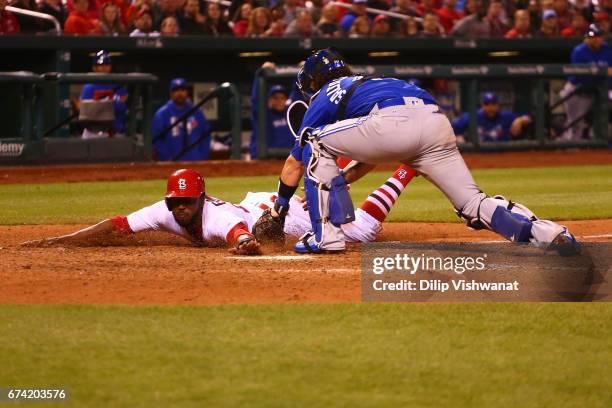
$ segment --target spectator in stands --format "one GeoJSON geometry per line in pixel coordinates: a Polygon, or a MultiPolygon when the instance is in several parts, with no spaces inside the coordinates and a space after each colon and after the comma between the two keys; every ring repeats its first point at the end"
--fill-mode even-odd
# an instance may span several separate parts
{"type": "MultiPolygon", "coordinates": [[[[88,7],[85,13],[90,19],[97,20],[99,17],[98,1],[96,0],[90,0],[88,7]]],[[[66,3],[67,9],[69,15],[73,10],[74,12],[74,1],[72,0],[67,0],[66,3]]]]}
{"type": "Polygon", "coordinates": [[[160,33],[153,30],[153,17],[151,11],[150,11],[145,6],[138,14],[134,22],[135,28],[130,34],[131,37],[159,37],[160,33]]]}
{"type": "Polygon", "coordinates": [[[121,20],[118,7],[112,3],[106,3],[101,7],[100,14],[100,30],[101,34],[114,36],[126,34],[126,29],[121,20]]]}
{"type": "Polygon", "coordinates": [[[461,11],[456,11],[456,6],[457,0],[444,0],[443,7],[436,10],[440,23],[444,29],[445,33],[450,33],[455,23],[466,15],[461,11]]]}
{"type": "Polygon", "coordinates": [[[300,0],[284,0],[282,1],[285,14],[284,12],[283,22],[287,28],[295,19],[296,19],[300,10],[302,9],[300,0]]]}
{"type": "Polygon", "coordinates": [[[484,2],[480,0],[476,0],[476,13],[474,14],[468,15],[457,22],[451,32],[452,35],[457,36],[461,36],[475,38],[490,37],[490,26],[489,22],[485,17],[487,13],[487,8],[484,2]]]}
{"type": "Polygon", "coordinates": [[[153,121],[152,130],[154,141],[154,149],[157,160],[163,161],[178,160],[183,161],[204,160],[208,159],[211,139],[210,134],[211,128],[202,111],[198,109],[184,118],[180,118],[194,108],[188,97],[188,88],[186,80],[182,78],[176,78],[170,82],[170,100],[155,113],[153,121]],[[163,132],[178,121],[178,125],[174,126],[171,130],[163,132]]]}
{"type": "Polygon", "coordinates": [[[604,33],[604,35],[609,35],[610,33],[610,15],[604,11],[600,11],[592,15],[595,20],[595,22],[604,33]]]}
{"type": "Polygon", "coordinates": [[[514,18],[514,27],[505,34],[505,38],[511,39],[520,38],[531,38],[532,36],[530,29],[530,16],[528,10],[520,9],[515,11],[514,18]]]}
{"type": "Polygon", "coordinates": [[[543,12],[542,16],[542,20],[540,28],[535,35],[537,37],[554,38],[559,36],[559,30],[556,12],[554,10],[548,9],[543,12]]]}
{"type": "Polygon", "coordinates": [[[428,12],[423,17],[422,27],[423,27],[422,31],[419,33],[419,37],[431,38],[434,37],[440,37],[444,36],[444,30],[440,24],[438,15],[434,13],[428,12]]]}
{"type": "MultiPolygon", "coordinates": [[[[268,92],[266,116],[266,133],[265,131],[266,145],[269,148],[285,148],[290,149],[296,141],[291,133],[286,119],[288,95],[287,90],[281,85],[273,85],[268,92]]],[[[257,147],[257,143],[259,131],[258,126],[258,96],[255,82],[252,97],[253,106],[252,117],[253,128],[251,142],[249,148],[251,159],[256,159],[258,156],[257,147]]]]}
{"type": "Polygon", "coordinates": [[[284,37],[303,37],[301,38],[319,37],[321,34],[317,28],[312,22],[312,18],[309,11],[305,9],[303,9],[298,12],[296,19],[285,29],[284,37]]]}
{"type": "Polygon", "coordinates": [[[567,0],[553,0],[553,8],[556,13],[557,17],[557,21],[559,29],[562,30],[571,26],[572,18],[574,14],[570,8],[567,0]]]}
{"type": "MultiPolygon", "coordinates": [[[[478,0],[466,0],[464,4],[464,12],[465,16],[477,14],[478,10],[478,0]]],[[[537,0],[532,0],[537,3],[537,0]]],[[[455,24],[457,23],[456,21],[455,24]]]]}
{"type": "MultiPolygon", "coordinates": [[[[539,3],[538,0],[530,0],[527,9],[529,13],[530,19],[530,32],[533,33],[537,32],[539,30],[541,23],[541,17],[543,10],[542,4],[539,3]]],[[[551,1],[551,8],[552,6],[552,0],[551,1]]]]}
{"type": "Polygon", "coordinates": [[[572,18],[572,21],[570,27],[567,27],[561,31],[560,35],[563,37],[583,37],[588,27],[588,23],[583,14],[579,13],[575,13],[572,18]]]}
{"type": "Polygon", "coordinates": [[[310,13],[313,19],[313,23],[316,24],[320,19],[322,15],[322,11],[324,4],[324,0],[311,0],[305,4],[307,9],[310,13]]]}
{"type": "Polygon", "coordinates": [[[494,37],[503,37],[508,30],[508,27],[502,19],[502,15],[503,7],[501,1],[497,0],[493,0],[489,5],[486,18],[489,24],[490,30],[489,36],[494,37]]]}
{"type": "Polygon", "coordinates": [[[250,3],[244,3],[238,10],[233,20],[234,22],[233,32],[236,37],[244,37],[247,31],[249,20],[251,14],[253,9],[250,3]]]}
{"type": "Polygon", "coordinates": [[[349,38],[365,38],[371,36],[371,31],[370,20],[365,16],[359,16],[354,20],[349,33],[349,38]]]}
{"type": "MultiPolygon", "coordinates": [[[[67,12],[65,7],[61,0],[42,0],[38,7],[38,11],[47,14],[54,16],[57,19],[63,29],[67,16],[67,12]]],[[[41,29],[46,31],[54,28],[53,24],[45,21],[40,23],[41,25],[41,29]]]]}
{"type": "Polygon", "coordinates": [[[254,9],[250,15],[246,35],[248,37],[269,37],[273,36],[273,31],[269,31],[271,26],[271,14],[270,10],[264,7],[259,7],[254,9]]]}
{"type": "Polygon", "coordinates": [[[611,24],[610,17],[608,13],[604,11],[600,11],[602,12],[598,12],[594,13],[594,20],[596,24],[600,27],[604,34],[604,35],[608,35],[610,34],[610,30],[611,24]]]}
{"type": "Polygon", "coordinates": [[[390,21],[389,17],[385,15],[377,15],[373,21],[372,29],[371,33],[373,37],[386,38],[391,37],[392,35],[390,21]]]}
{"type": "MultiPolygon", "coordinates": [[[[34,33],[40,30],[40,24],[38,19],[28,16],[20,14],[14,14],[19,24],[20,28],[20,32],[23,34],[29,34],[34,33]]],[[[26,10],[35,11],[36,9],[36,4],[35,0],[13,0],[11,6],[26,10]]]]}
{"type": "MultiPolygon", "coordinates": [[[[598,64],[607,65],[608,69],[608,76],[612,78],[612,50],[604,39],[604,33],[599,26],[595,24],[591,24],[588,29],[583,42],[574,48],[571,55],[571,64],[598,64]]],[[[593,99],[592,95],[580,93],[572,96],[564,102],[564,106],[567,118],[566,122],[566,126],[573,124],[562,136],[565,140],[578,140],[588,136],[587,132],[588,127],[584,120],[579,120],[590,110],[593,103],[593,99]]],[[[575,91],[578,87],[588,85],[592,80],[592,78],[581,76],[569,76],[568,80],[560,94],[563,98],[567,97],[575,91]]],[[[610,78],[608,89],[610,89],[612,82],[610,78]]]]}
{"type": "Polygon", "coordinates": [[[93,19],[88,16],[87,11],[89,7],[89,0],[73,0],[73,6],[74,10],[69,14],[64,27],[64,32],[68,34],[77,35],[88,35],[97,34],[100,32],[100,28],[98,20],[93,19]]]}
{"type": "MultiPolygon", "coordinates": [[[[126,88],[122,85],[97,83],[84,84],[80,97],[79,106],[80,111],[79,120],[87,122],[82,134],[82,139],[103,138],[122,136],[125,132],[125,127],[127,112],[126,100],[128,95],[126,88]],[[110,115],[113,119],[110,124],[100,123],[98,119],[105,116],[104,109],[110,109],[111,111],[105,113],[110,115]],[[106,107],[94,104],[94,102],[105,102],[110,105],[106,107]]],[[[110,55],[105,51],[98,51],[93,58],[92,67],[92,71],[97,74],[108,74],[112,72],[112,63],[110,55]]]]}
{"type": "Polygon", "coordinates": [[[400,25],[401,31],[402,29],[401,35],[404,37],[415,37],[419,35],[419,26],[414,17],[410,16],[400,25]]]}
{"type": "Polygon", "coordinates": [[[132,28],[135,20],[139,12],[146,9],[152,12],[153,8],[152,0],[133,0],[126,10],[125,15],[122,15],[123,20],[124,24],[127,28],[132,28]]]}
{"type": "Polygon", "coordinates": [[[177,18],[173,16],[168,16],[162,21],[161,26],[161,30],[160,34],[163,36],[178,36],[180,32],[180,29],[177,18]]]}
{"type": "Polygon", "coordinates": [[[200,4],[199,0],[186,0],[186,1],[179,19],[180,31],[182,35],[203,35],[204,31],[204,23],[206,19],[200,10],[200,4]]]}
{"type": "MultiPolygon", "coordinates": [[[[504,142],[521,136],[525,127],[533,121],[529,115],[518,115],[514,113],[500,110],[497,95],[493,92],[486,92],[482,95],[481,102],[481,108],[477,111],[478,137],[481,142],[504,142]]],[[[460,143],[466,141],[469,122],[469,113],[466,112],[452,122],[453,129],[460,143]]]]}
{"type": "Polygon", "coordinates": [[[227,22],[223,17],[220,7],[217,3],[209,3],[206,10],[206,20],[204,26],[204,34],[207,35],[216,37],[223,36],[233,36],[233,31],[229,26],[227,22]]]}
{"type": "Polygon", "coordinates": [[[181,5],[178,1],[174,0],[158,0],[153,9],[153,15],[155,19],[154,28],[159,31],[161,28],[162,21],[167,17],[174,17],[178,19],[179,12],[181,5]]]}
{"type": "Polygon", "coordinates": [[[350,11],[345,14],[340,21],[340,25],[345,34],[349,34],[351,32],[351,28],[356,18],[361,17],[359,16],[367,18],[367,11],[366,13],[367,5],[367,0],[353,0],[353,2],[350,11]]]}
{"type": "Polygon", "coordinates": [[[14,15],[10,12],[5,9],[7,5],[7,0],[0,0],[0,35],[7,34],[16,34],[20,33],[20,27],[18,22],[14,15]]]}
{"type": "Polygon", "coordinates": [[[417,8],[417,2],[413,0],[395,0],[395,7],[393,7],[389,10],[392,12],[409,16],[417,16],[416,6],[417,8]]]}
{"type": "Polygon", "coordinates": [[[337,14],[337,6],[332,4],[328,4],[323,7],[321,19],[319,21],[317,25],[318,29],[324,37],[339,38],[342,36],[342,31],[338,23],[337,14]]]}
{"type": "Polygon", "coordinates": [[[427,13],[435,13],[435,9],[437,8],[437,0],[421,0],[417,6],[416,8],[417,14],[418,16],[422,17],[427,13]]]}

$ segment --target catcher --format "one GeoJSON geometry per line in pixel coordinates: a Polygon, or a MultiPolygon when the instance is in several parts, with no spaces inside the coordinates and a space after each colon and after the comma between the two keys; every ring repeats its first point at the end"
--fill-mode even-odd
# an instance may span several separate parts
{"type": "MultiPolygon", "coordinates": [[[[239,205],[226,202],[205,194],[204,181],[199,173],[190,169],[183,169],[175,172],[168,178],[165,199],[125,216],[116,216],[68,235],[25,242],[24,246],[46,246],[81,243],[102,238],[108,234],[130,234],[146,231],[165,231],[182,237],[199,246],[209,246],[228,245],[230,252],[241,255],[261,255],[260,242],[284,243],[286,235],[300,237],[310,228],[311,223],[302,198],[293,195],[291,208],[283,225],[270,216],[270,210],[274,205],[276,198],[274,194],[265,192],[249,193],[239,205]]],[[[406,186],[417,173],[412,169],[402,164],[387,181],[371,194],[355,213],[356,220],[342,226],[348,242],[366,242],[373,241],[382,228],[382,223],[406,186]]]]}

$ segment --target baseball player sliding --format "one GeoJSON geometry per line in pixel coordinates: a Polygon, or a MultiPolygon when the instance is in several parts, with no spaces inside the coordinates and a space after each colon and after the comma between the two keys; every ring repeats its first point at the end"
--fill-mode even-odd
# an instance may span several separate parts
{"type": "Polygon", "coordinates": [[[488,196],[479,189],[459,152],[451,125],[430,94],[414,85],[394,78],[378,78],[355,75],[336,49],[330,48],[312,52],[298,74],[296,83],[309,102],[294,147],[286,161],[279,180],[278,197],[273,208],[263,214],[262,221],[282,223],[292,207],[291,199],[305,171],[304,184],[312,228],[299,239],[294,248],[297,253],[316,253],[345,250],[345,240],[342,225],[354,218],[352,205],[345,184],[354,182],[373,168],[375,164],[395,161],[408,164],[442,191],[452,203],[458,215],[467,221],[468,226],[478,229],[489,229],[514,242],[531,242],[541,247],[554,248],[564,255],[579,252],[579,245],[565,227],[548,220],[539,219],[525,206],[508,200],[501,196],[488,196]],[[355,166],[340,172],[335,162],[338,156],[350,157],[356,161],[355,166]]]}
{"type": "MultiPolygon", "coordinates": [[[[297,196],[290,197],[291,208],[286,215],[286,220],[283,230],[277,231],[266,228],[259,229],[253,226],[265,210],[274,206],[276,196],[270,192],[249,192],[241,203],[237,205],[206,195],[204,179],[197,171],[182,168],[168,177],[165,199],[127,215],[114,217],[68,235],[25,242],[24,246],[48,246],[58,244],[77,244],[93,240],[99,241],[109,234],[131,234],[144,231],[165,231],[182,237],[199,246],[211,246],[228,245],[232,253],[243,255],[261,255],[260,242],[270,241],[283,242],[285,234],[298,237],[307,232],[311,225],[307,210],[303,206],[303,200],[297,196]]],[[[381,230],[382,223],[406,186],[417,173],[409,167],[402,165],[391,176],[388,180],[370,195],[356,213],[355,221],[342,226],[347,242],[366,242],[373,241],[381,230]]]]}

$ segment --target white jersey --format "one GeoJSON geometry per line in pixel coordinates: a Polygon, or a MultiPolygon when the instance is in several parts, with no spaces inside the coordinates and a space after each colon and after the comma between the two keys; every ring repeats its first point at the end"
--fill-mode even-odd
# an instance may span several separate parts
{"type": "Polygon", "coordinates": [[[174,218],[172,212],[168,210],[165,201],[161,201],[132,213],[126,217],[131,232],[137,232],[149,230],[166,231],[183,237],[189,240],[206,244],[217,244],[221,242],[228,242],[228,235],[233,228],[240,224],[245,224],[250,232],[255,218],[247,209],[207,196],[204,203],[201,228],[191,231],[179,225],[174,218]]]}
{"type": "MultiPolygon", "coordinates": [[[[271,192],[249,192],[243,200],[237,205],[207,196],[204,203],[201,229],[190,231],[178,224],[163,200],[132,213],[126,217],[129,228],[134,233],[148,230],[165,231],[185,238],[192,241],[209,245],[216,245],[229,240],[228,234],[239,224],[244,224],[250,232],[254,224],[265,210],[273,207],[277,196],[271,192]]],[[[356,209],[356,220],[352,223],[341,225],[348,242],[370,242],[375,240],[376,236],[382,228],[380,222],[361,209],[356,209]]],[[[293,196],[290,202],[290,207],[285,222],[284,232],[288,235],[299,237],[312,229],[308,211],[305,210],[298,196],[293,196]]]]}

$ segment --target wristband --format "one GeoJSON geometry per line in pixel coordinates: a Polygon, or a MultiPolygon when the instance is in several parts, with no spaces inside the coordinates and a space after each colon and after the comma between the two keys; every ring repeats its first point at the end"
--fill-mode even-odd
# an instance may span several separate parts
{"type": "Polygon", "coordinates": [[[276,212],[278,212],[281,217],[284,217],[288,211],[289,207],[289,202],[292,197],[299,186],[290,186],[283,183],[281,179],[279,179],[278,190],[278,197],[275,203],[274,208],[276,212]]]}

